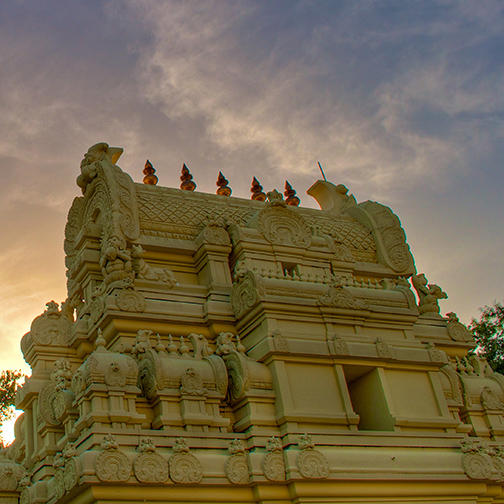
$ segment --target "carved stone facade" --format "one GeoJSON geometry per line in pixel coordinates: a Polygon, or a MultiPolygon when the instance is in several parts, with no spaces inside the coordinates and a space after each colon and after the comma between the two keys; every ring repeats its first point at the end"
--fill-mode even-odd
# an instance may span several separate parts
{"type": "Polygon", "coordinates": [[[123,150],[100,142],[86,152],[77,182],[82,192],[69,211],[65,234],[68,298],[61,306],[51,301],[21,341],[22,353],[34,371],[18,394],[17,406],[25,412],[16,422],[16,441],[0,453],[0,503],[214,502],[481,502],[497,504],[504,493],[504,379],[476,355],[464,356],[475,346],[470,332],[453,313],[440,316],[444,291],[417,271],[399,220],[390,209],[376,202],[358,202],[345,186],[318,180],[308,191],[320,203],[321,211],[289,204],[276,189],[251,200],[136,183],[115,164],[123,150]]]}

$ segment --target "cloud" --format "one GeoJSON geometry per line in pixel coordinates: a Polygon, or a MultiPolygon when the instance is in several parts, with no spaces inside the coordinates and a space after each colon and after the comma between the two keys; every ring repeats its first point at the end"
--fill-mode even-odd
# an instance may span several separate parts
{"type": "Polygon", "coordinates": [[[146,99],[171,119],[189,117],[202,123],[205,140],[231,155],[249,149],[260,150],[266,165],[287,173],[312,174],[317,159],[323,159],[330,174],[342,174],[358,184],[364,180],[378,192],[408,190],[434,176],[443,187],[454,172],[469,169],[465,162],[469,150],[492,141],[488,120],[502,109],[501,79],[477,78],[483,64],[463,65],[464,55],[490,42],[503,11],[490,1],[475,20],[469,7],[443,2],[419,10],[418,17],[409,11],[411,6],[395,4],[396,14],[389,20],[388,13],[370,1],[357,7],[351,2],[316,13],[314,6],[304,2],[272,5],[228,2],[207,2],[196,7],[192,2],[171,2],[142,1],[128,4],[135,18],[142,20],[153,39],[139,49],[139,82],[146,99]],[[268,51],[264,51],[262,38],[269,25],[277,28],[274,34],[267,33],[268,51]],[[481,135],[466,142],[476,121],[481,135]],[[490,28],[486,37],[481,33],[488,24],[490,28]],[[474,27],[468,37],[467,23],[474,27]]]}

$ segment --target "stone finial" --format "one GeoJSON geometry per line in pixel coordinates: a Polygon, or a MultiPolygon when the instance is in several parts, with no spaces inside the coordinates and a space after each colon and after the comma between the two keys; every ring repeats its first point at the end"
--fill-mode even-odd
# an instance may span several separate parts
{"type": "Polygon", "coordinates": [[[194,191],[196,187],[196,183],[192,180],[194,178],[193,177],[185,163],[184,163],[182,168],[180,180],[182,181],[182,182],[179,188],[183,190],[194,191]]]}
{"type": "Polygon", "coordinates": [[[158,178],[155,174],[155,170],[152,164],[149,160],[146,160],[145,166],[143,172],[144,174],[143,183],[149,185],[156,185],[158,182],[158,178]]]}
{"type": "Polygon", "coordinates": [[[250,190],[252,194],[251,197],[252,200],[261,201],[265,201],[266,199],[266,195],[263,191],[263,187],[254,175],[252,182],[251,188],[250,190]]]}
{"type": "Polygon", "coordinates": [[[219,173],[218,178],[216,184],[218,188],[216,192],[218,195],[225,196],[230,196],[232,192],[232,190],[228,185],[228,181],[224,176],[220,170],[219,173]]]}
{"type": "Polygon", "coordinates": [[[284,194],[286,198],[286,201],[287,205],[294,206],[299,206],[300,202],[300,199],[296,196],[296,192],[292,187],[290,183],[286,180],[285,183],[285,189],[284,194]]]}

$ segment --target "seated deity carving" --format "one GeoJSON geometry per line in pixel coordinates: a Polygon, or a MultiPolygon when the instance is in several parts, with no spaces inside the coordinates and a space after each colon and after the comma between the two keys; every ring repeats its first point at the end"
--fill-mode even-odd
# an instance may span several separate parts
{"type": "Polygon", "coordinates": [[[112,234],[103,244],[100,260],[100,265],[104,279],[106,285],[125,280],[133,280],[134,275],[131,254],[126,248],[124,240],[112,234]]]}

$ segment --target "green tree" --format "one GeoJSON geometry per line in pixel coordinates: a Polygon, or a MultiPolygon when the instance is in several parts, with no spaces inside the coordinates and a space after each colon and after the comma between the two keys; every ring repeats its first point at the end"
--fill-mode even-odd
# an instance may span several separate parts
{"type": "MultiPolygon", "coordinates": [[[[20,383],[25,377],[21,371],[14,370],[5,370],[0,373],[0,430],[3,423],[12,417],[14,412],[15,398],[16,391],[20,383]]],[[[2,441],[1,438],[1,429],[0,432],[0,445],[2,441]]]]}
{"type": "Polygon", "coordinates": [[[479,320],[473,319],[469,327],[473,334],[478,345],[475,350],[486,359],[494,370],[504,374],[504,307],[502,303],[497,302],[492,306],[486,306],[482,309],[482,313],[479,320]]]}

